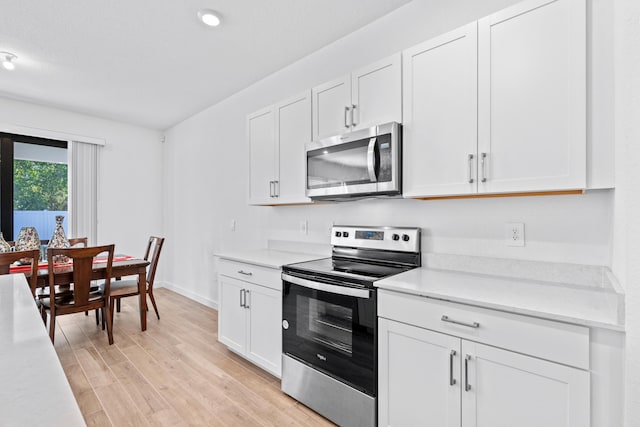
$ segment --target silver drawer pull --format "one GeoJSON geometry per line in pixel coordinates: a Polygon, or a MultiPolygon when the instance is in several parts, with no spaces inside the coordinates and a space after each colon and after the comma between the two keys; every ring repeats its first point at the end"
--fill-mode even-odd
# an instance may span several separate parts
{"type": "Polygon", "coordinates": [[[463,326],[474,328],[479,328],[480,324],[477,322],[473,322],[471,323],[459,321],[451,319],[446,315],[442,315],[441,320],[445,322],[451,323],[463,326]]]}
{"type": "Polygon", "coordinates": [[[239,270],[238,273],[241,274],[248,276],[252,276],[252,272],[246,272],[242,270],[239,270]]]}

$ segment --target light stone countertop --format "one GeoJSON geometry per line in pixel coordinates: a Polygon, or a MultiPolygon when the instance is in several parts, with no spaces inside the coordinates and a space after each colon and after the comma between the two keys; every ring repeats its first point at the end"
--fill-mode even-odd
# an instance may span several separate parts
{"type": "Polygon", "coordinates": [[[217,253],[214,256],[224,259],[252,264],[270,268],[279,269],[284,265],[314,260],[327,257],[322,255],[291,252],[268,249],[257,249],[259,250],[232,251],[217,253]]]}
{"type": "Polygon", "coordinates": [[[432,298],[564,322],[619,331],[624,331],[624,293],[607,267],[565,265],[561,264],[524,262],[475,257],[465,257],[458,271],[452,257],[427,258],[426,266],[374,282],[377,288],[432,298]],[[569,274],[575,279],[575,271],[590,271],[594,274],[587,274],[578,281],[565,280],[569,274]],[[519,268],[523,269],[521,277],[517,277],[519,268]]]}
{"type": "Polygon", "coordinates": [[[43,322],[37,309],[25,278],[23,274],[0,275],[0,426],[85,426],[84,420],[43,322]]]}

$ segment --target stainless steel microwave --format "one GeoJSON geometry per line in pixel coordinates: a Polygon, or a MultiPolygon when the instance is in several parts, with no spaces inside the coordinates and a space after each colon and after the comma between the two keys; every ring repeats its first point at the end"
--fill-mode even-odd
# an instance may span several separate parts
{"type": "Polygon", "coordinates": [[[393,122],[306,144],[306,195],[315,200],[331,200],[377,196],[392,196],[401,194],[401,125],[393,122]]]}

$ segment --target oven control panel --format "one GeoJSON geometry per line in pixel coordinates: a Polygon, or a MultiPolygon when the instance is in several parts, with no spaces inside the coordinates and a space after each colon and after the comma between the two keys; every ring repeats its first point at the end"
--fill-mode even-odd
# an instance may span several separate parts
{"type": "Polygon", "coordinates": [[[409,252],[420,252],[420,228],[398,227],[378,227],[356,226],[339,226],[337,225],[332,227],[331,236],[331,244],[334,246],[339,246],[409,252]]]}

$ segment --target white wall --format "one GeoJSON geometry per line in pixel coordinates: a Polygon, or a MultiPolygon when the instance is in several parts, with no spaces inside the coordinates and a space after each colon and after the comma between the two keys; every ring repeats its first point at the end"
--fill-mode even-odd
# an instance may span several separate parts
{"type": "Polygon", "coordinates": [[[614,202],[613,266],[615,273],[625,287],[626,319],[626,354],[625,425],[630,427],[640,425],[640,338],[640,197],[637,192],[640,187],[640,3],[636,0],[615,0],[615,75],[616,79],[615,96],[616,181],[617,185],[614,202]]]}
{"type": "Polygon", "coordinates": [[[162,234],[162,167],[163,151],[159,132],[135,126],[52,108],[0,98],[0,125],[5,131],[10,127],[31,128],[36,134],[41,131],[43,136],[53,137],[52,132],[85,136],[104,140],[107,144],[99,151],[98,192],[99,198],[98,205],[97,244],[115,243],[118,252],[143,256],[149,234],[162,234]]]}
{"type": "MultiPolygon", "coordinates": [[[[495,0],[479,2],[472,0],[417,0],[295,63],[175,126],[166,133],[167,191],[165,199],[166,235],[175,244],[168,252],[169,263],[166,278],[170,287],[213,306],[217,298],[214,252],[232,249],[265,247],[269,239],[327,243],[330,223],[421,226],[424,232],[423,247],[425,251],[608,265],[610,261],[610,251],[613,196],[611,190],[595,191],[581,196],[561,196],[427,201],[403,200],[374,200],[317,206],[253,207],[247,205],[248,149],[245,133],[245,117],[249,113],[372,62],[515,3],[518,0],[495,0]],[[523,249],[504,246],[504,222],[525,222],[527,245],[523,249]],[[309,234],[304,236],[298,231],[300,220],[308,220],[309,234]],[[237,232],[229,231],[231,219],[237,220],[237,232]]],[[[611,71],[601,65],[591,77],[598,89],[594,94],[590,138],[612,138],[610,96],[606,88],[611,86],[611,71]]],[[[591,60],[596,61],[611,51],[611,25],[599,22],[593,35],[595,48],[591,60]]],[[[595,20],[610,16],[611,7],[608,0],[590,0],[595,20]]]]}

